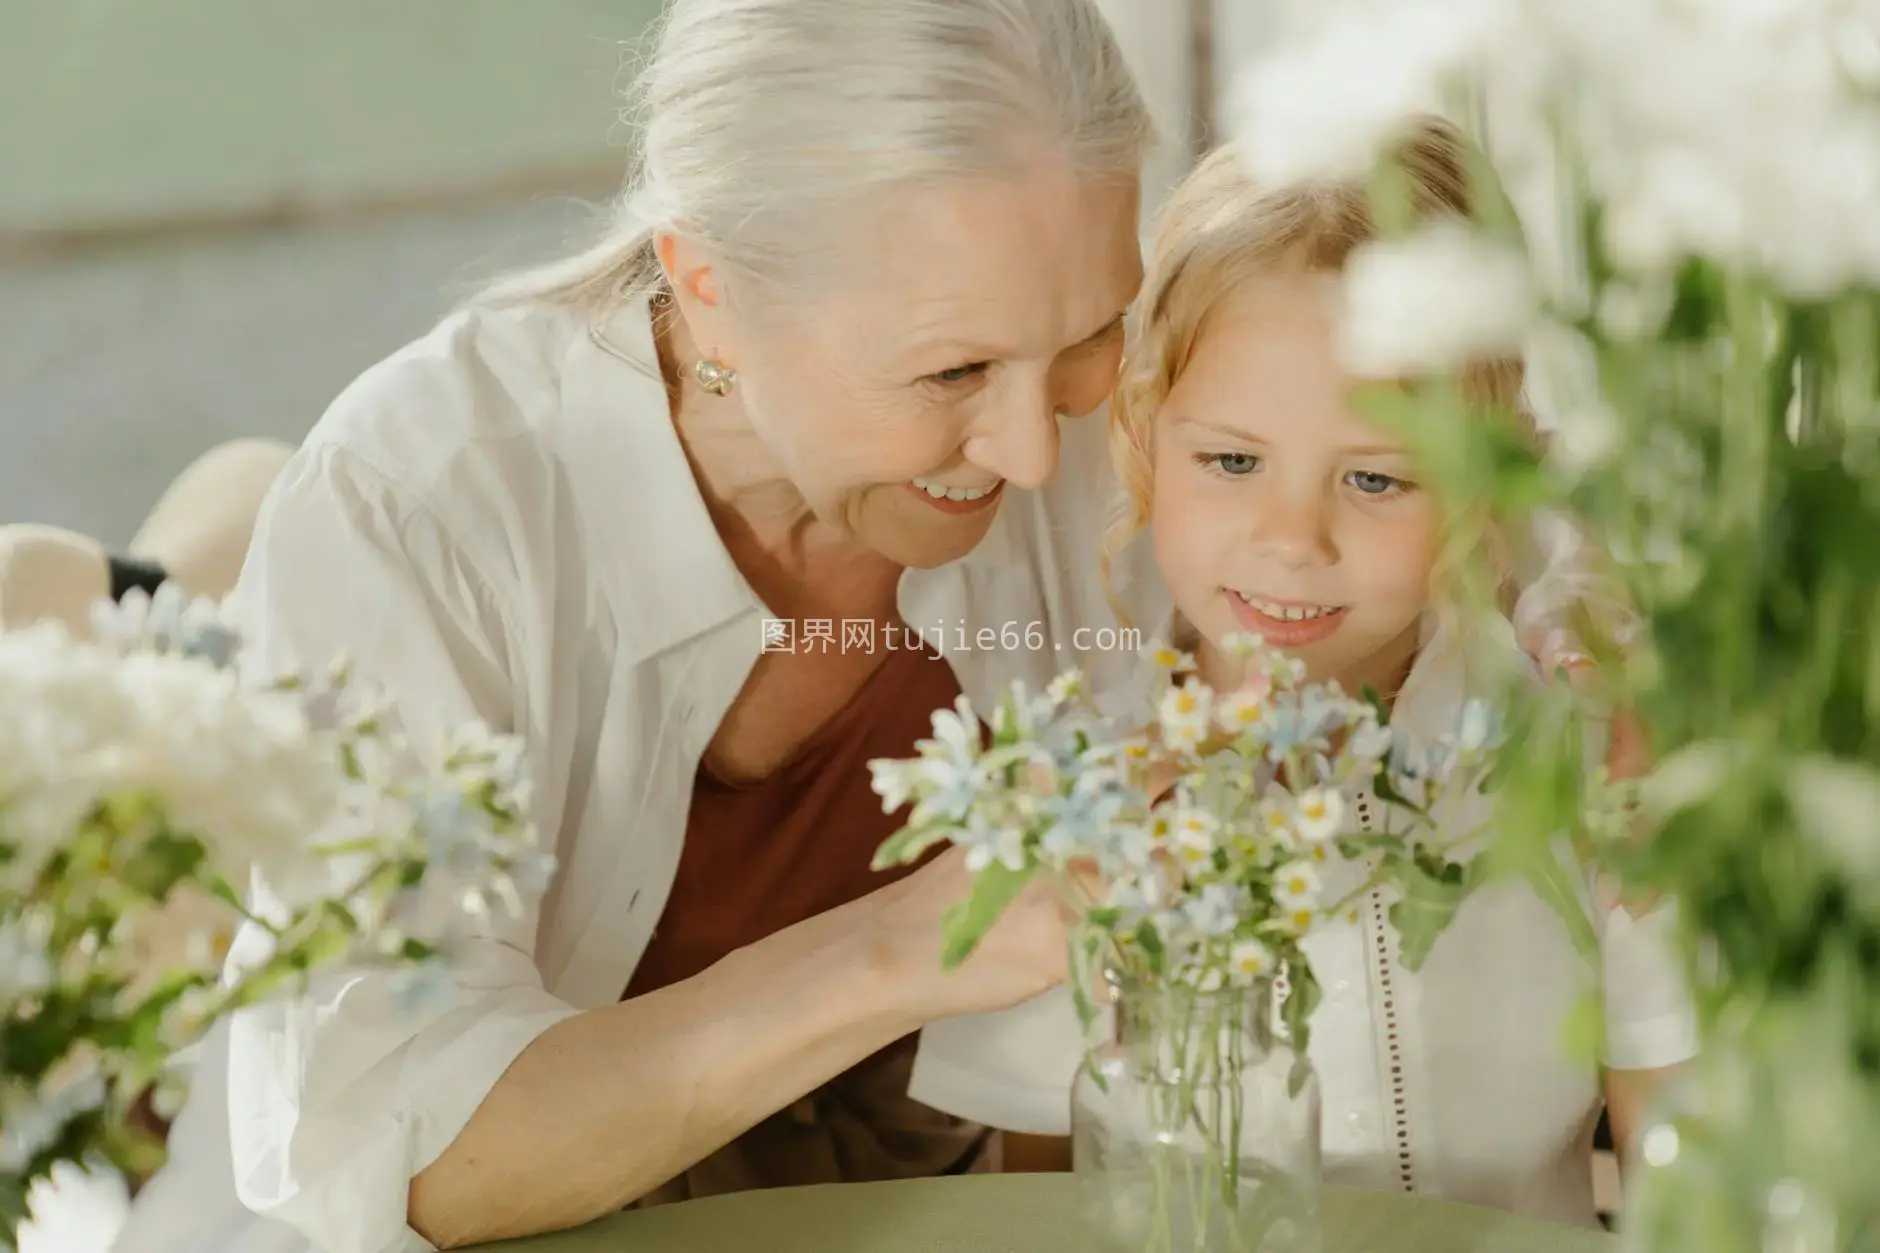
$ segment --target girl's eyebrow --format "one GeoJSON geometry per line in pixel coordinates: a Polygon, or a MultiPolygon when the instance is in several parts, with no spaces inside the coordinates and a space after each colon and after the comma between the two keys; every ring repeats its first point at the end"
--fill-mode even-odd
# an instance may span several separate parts
{"type": "Polygon", "coordinates": [[[1176,424],[1192,427],[1222,436],[1248,443],[1263,444],[1267,441],[1243,430],[1222,424],[1201,421],[1197,419],[1181,416],[1176,419],[1176,424]]]}
{"type": "MultiPolygon", "coordinates": [[[[1270,442],[1243,430],[1227,425],[1182,416],[1175,419],[1176,423],[1249,444],[1265,446],[1270,442]]],[[[1343,456],[1367,457],[1376,456],[1385,457],[1409,455],[1405,448],[1391,445],[1342,446],[1334,451],[1343,456]]]]}

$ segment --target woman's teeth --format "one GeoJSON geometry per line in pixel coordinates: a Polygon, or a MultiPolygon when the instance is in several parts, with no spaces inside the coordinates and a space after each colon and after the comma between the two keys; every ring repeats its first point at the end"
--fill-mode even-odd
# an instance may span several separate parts
{"type": "Polygon", "coordinates": [[[1293,621],[1300,621],[1318,618],[1337,611],[1341,607],[1335,606],[1287,606],[1254,598],[1242,596],[1243,600],[1261,613],[1276,620],[1293,621]]]}
{"type": "Polygon", "coordinates": [[[923,479],[917,478],[912,480],[913,484],[934,498],[964,502],[981,499],[988,495],[999,486],[999,482],[976,488],[953,486],[933,482],[923,479]]]}

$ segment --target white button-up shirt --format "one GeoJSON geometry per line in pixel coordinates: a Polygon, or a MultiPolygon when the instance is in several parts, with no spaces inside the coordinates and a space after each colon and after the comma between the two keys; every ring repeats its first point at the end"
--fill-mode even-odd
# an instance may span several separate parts
{"type": "MultiPolygon", "coordinates": [[[[514,1058],[557,1021],[621,997],[660,917],[678,865],[697,762],[763,648],[770,612],[740,575],[716,533],[672,425],[643,300],[598,323],[570,310],[462,312],[362,376],[323,416],[266,501],[233,603],[262,654],[273,662],[318,665],[344,653],[362,678],[386,685],[417,742],[470,717],[525,737],[537,820],[560,860],[551,891],[524,924],[476,940],[457,975],[456,1005],[415,1010],[390,1003],[380,977],[323,977],[308,998],[248,1010],[204,1048],[195,1096],[172,1136],[173,1165],[140,1197],[119,1252],[407,1253],[432,1247],[406,1224],[408,1181],[443,1153],[514,1058]]],[[[1099,686],[1122,682],[1138,663],[1132,638],[1117,627],[1098,572],[1097,549],[1113,503],[1104,416],[1061,421],[1061,465],[1050,487],[1032,493],[1009,488],[989,534],[968,557],[941,568],[906,572],[898,609],[948,661],[974,705],[988,709],[1014,679],[1037,687],[1076,664],[1099,686]]],[[[1160,622],[1167,604],[1142,541],[1117,564],[1112,584],[1136,623],[1160,622]]]]}
{"type": "MultiPolygon", "coordinates": [[[[1598,961],[1588,962],[1553,909],[1523,881],[1494,883],[1469,898],[1422,967],[1415,974],[1403,966],[1382,890],[1361,899],[1355,920],[1330,919],[1302,942],[1324,995],[1312,1018],[1309,1054],[1321,1084],[1324,1174],[1330,1184],[1421,1193],[1575,1224],[1596,1225],[1590,1151],[1603,1099],[1597,1063],[1568,1053],[1568,1020],[1585,996],[1597,996],[1604,1026],[1603,1064],[1616,1069],[1653,1069],[1683,1062],[1697,1052],[1696,1014],[1671,943],[1675,907],[1667,903],[1641,918],[1600,904],[1592,879],[1562,852],[1561,875],[1598,939],[1598,961]]],[[[1032,1134],[1067,1135],[1071,1088],[1086,1042],[1068,994],[1060,989],[1010,1011],[948,1019],[925,1031],[911,1090],[916,1099],[957,1115],[1032,1134]]],[[[1480,677],[1499,663],[1526,667],[1510,624],[1495,618],[1460,640],[1432,626],[1391,716],[1392,732],[1425,742],[1455,727],[1468,693],[1490,691],[1480,677]]],[[[1491,797],[1478,793],[1444,802],[1442,815],[1459,833],[1486,831],[1494,820],[1491,797]]],[[[1352,795],[1352,809],[1364,830],[1384,830],[1385,807],[1367,790],[1352,795]]],[[[1361,884],[1357,867],[1333,866],[1327,875],[1327,898],[1342,898],[1361,884]]],[[[1132,701],[1144,715],[1152,703],[1140,689],[1132,701]]]]}

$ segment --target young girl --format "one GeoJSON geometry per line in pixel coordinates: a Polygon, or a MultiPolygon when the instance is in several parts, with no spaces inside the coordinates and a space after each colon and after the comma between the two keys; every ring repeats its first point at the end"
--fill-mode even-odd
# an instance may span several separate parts
{"type": "MultiPolygon", "coordinates": [[[[1392,727],[1415,738],[1445,731],[1494,666],[1527,665],[1507,618],[1466,622],[1444,593],[1463,560],[1500,561],[1488,536],[1441,535],[1439,510],[1402,445],[1360,417],[1336,348],[1338,277],[1349,255],[1373,235],[1363,186],[1321,185],[1262,191],[1249,184],[1233,151],[1208,158],[1173,195],[1160,224],[1137,336],[1112,413],[1116,465],[1133,505],[1116,542],[1147,526],[1177,614],[1169,629],[1217,691],[1239,682],[1222,640],[1250,632],[1302,659],[1315,680],[1336,679],[1351,693],[1369,686],[1392,702],[1392,727]]],[[[1553,910],[1521,882],[1476,892],[1418,973],[1402,966],[1383,892],[1363,898],[1354,916],[1328,922],[1305,945],[1324,990],[1310,1045],[1323,1096],[1323,1145],[1328,1183],[1429,1194],[1577,1224],[1596,1225],[1590,1154],[1602,1103],[1623,1146],[1658,1078],[1695,1051],[1693,1014],[1663,934],[1669,917],[1608,908],[1589,882],[1583,903],[1601,940],[1600,969],[1591,972],[1553,910]],[[1605,1069],[1567,1055],[1564,1023],[1592,973],[1601,979],[1605,1016],[1605,1069]]],[[[1067,1133],[1069,1087],[1084,1044],[1067,995],[1053,994],[1007,1013],[938,1023],[925,1033],[911,1094],[932,1106],[1018,1133],[1014,1148],[1067,1133]]],[[[1420,215],[1469,214],[1460,139],[1434,120],[1408,139],[1400,153],[1420,215]]],[[[1483,361],[1468,380],[1513,417],[1519,412],[1520,363],[1483,361]]],[[[1363,794],[1353,808],[1361,825],[1381,830],[1383,806],[1363,794]]]]}

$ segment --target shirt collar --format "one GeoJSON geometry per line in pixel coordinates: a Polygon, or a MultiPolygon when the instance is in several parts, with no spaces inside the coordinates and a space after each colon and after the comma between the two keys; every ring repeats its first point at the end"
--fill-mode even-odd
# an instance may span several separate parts
{"type": "Polygon", "coordinates": [[[585,320],[564,361],[563,402],[557,423],[567,440],[558,459],[571,482],[590,533],[584,537],[620,632],[619,651],[625,661],[644,659],[743,617],[769,612],[735,565],[718,534],[673,423],[652,334],[648,296],[585,320]]]}

